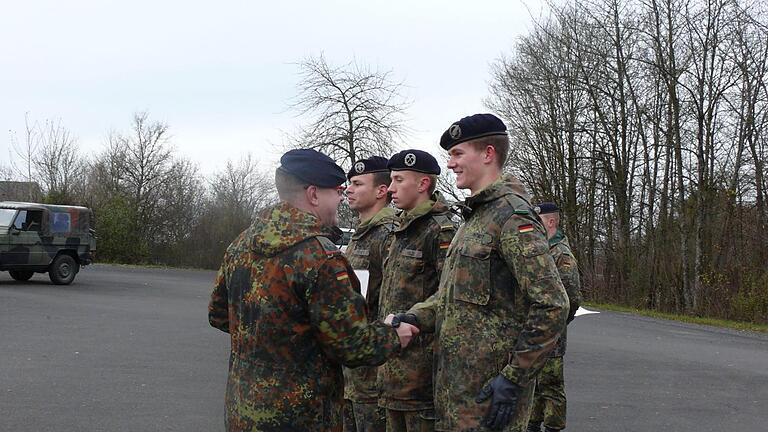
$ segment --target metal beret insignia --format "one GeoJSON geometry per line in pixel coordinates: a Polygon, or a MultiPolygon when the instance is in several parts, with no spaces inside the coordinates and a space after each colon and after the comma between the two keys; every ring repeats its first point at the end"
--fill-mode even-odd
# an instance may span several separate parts
{"type": "Polygon", "coordinates": [[[365,164],[361,161],[360,161],[356,163],[354,167],[356,173],[360,174],[361,173],[365,170],[365,164]]]}
{"type": "Polygon", "coordinates": [[[461,127],[457,124],[453,124],[449,129],[449,134],[452,139],[458,139],[461,137],[462,133],[461,127]]]}
{"type": "Polygon", "coordinates": [[[416,163],[416,155],[412,153],[409,153],[405,155],[404,160],[404,164],[407,166],[411,167],[415,165],[416,163]]]}

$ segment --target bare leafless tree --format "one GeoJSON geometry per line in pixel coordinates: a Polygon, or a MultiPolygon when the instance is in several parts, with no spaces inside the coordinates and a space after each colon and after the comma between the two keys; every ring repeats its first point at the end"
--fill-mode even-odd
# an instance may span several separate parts
{"type": "Polygon", "coordinates": [[[16,173],[16,177],[22,178],[27,182],[28,190],[27,200],[32,201],[35,199],[35,195],[33,185],[35,183],[34,170],[34,159],[40,145],[41,137],[40,127],[36,121],[30,121],[29,112],[25,114],[25,125],[23,143],[19,142],[17,135],[15,131],[10,131],[11,137],[10,136],[11,146],[15,157],[11,158],[10,168],[16,173]],[[20,161],[15,161],[17,157],[20,161]]]}
{"type": "Polygon", "coordinates": [[[391,71],[379,71],[354,61],[342,66],[331,66],[322,54],[317,57],[310,57],[298,63],[300,71],[299,93],[290,106],[301,115],[309,119],[307,124],[301,127],[297,133],[290,137],[290,146],[294,148],[313,148],[330,156],[347,169],[359,159],[375,155],[389,157],[408,132],[405,122],[405,112],[409,104],[402,94],[403,84],[393,80],[391,71]]]}
{"type": "Polygon", "coordinates": [[[32,162],[37,178],[41,183],[50,202],[61,204],[70,204],[76,201],[76,192],[80,190],[84,181],[84,162],[79,150],[76,139],[72,133],[62,125],[60,120],[56,122],[47,120],[40,131],[41,137],[38,148],[32,158],[32,162]]]}
{"type": "Polygon", "coordinates": [[[255,211],[268,205],[275,201],[276,193],[271,176],[259,171],[257,162],[250,153],[242,157],[235,163],[230,160],[222,171],[215,174],[211,182],[211,189],[216,205],[229,209],[230,213],[241,219],[238,225],[243,224],[247,226],[250,222],[255,211]]]}
{"type": "Polygon", "coordinates": [[[12,169],[10,166],[0,165],[0,180],[5,181],[10,181],[14,178],[14,174],[12,169]]]}

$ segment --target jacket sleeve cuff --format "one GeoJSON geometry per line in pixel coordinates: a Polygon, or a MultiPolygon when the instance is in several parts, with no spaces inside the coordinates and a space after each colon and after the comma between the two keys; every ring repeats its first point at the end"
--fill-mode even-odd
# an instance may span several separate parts
{"type": "Polygon", "coordinates": [[[501,374],[506,378],[519,386],[523,387],[527,387],[532,381],[534,375],[531,370],[522,369],[518,367],[508,364],[502,369],[501,374]]]}
{"type": "Polygon", "coordinates": [[[418,321],[418,327],[421,332],[430,333],[434,333],[435,329],[435,321],[434,312],[430,309],[413,308],[406,312],[411,313],[415,315],[418,321]]]}

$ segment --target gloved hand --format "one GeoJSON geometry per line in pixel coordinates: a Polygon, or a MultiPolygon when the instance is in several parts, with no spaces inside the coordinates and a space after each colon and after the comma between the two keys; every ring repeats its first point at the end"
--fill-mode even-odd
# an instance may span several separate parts
{"type": "Polygon", "coordinates": [[[392,319],[392,327],[398,327],[400,323],[407,323],[418,327],[418,319],[414,314],[410,313],[396,313],[392,319]]]}
{"type": "Polygon", "coordinates": [[[492,397],[488,411],[482,422],[483,425],[493,430],[501,430],[508,425],[514,415],[516,408],[521,387],[500,374],[495,377],[480,391],[475,400],[476,403],[481,403],[492,397]]]}

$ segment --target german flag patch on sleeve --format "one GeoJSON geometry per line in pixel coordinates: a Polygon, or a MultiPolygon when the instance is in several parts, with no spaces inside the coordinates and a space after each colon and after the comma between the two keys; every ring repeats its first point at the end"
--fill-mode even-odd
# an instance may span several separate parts
{"type": "Polygon", "coordinates": [[[444,242],[440,242],[439,247],[441,249],[447,249],[450,245],[450,241],[442,241],[444,242]]]}
{"type": "Polygon", "coordinates": [[[532,224],[523,224],[525,225],[520,225],[518,228],[518,233],[522,234],[527,233],[534,231],[534,225],[532,224]]]}
{"type": "Polygon", "coordinates": [[[349,276],[347,272],[346,271],[343,271],[338,273],[337,272],[336,277],[337,281],[341,281],[344,280],[349,279],[349,276]]]}

